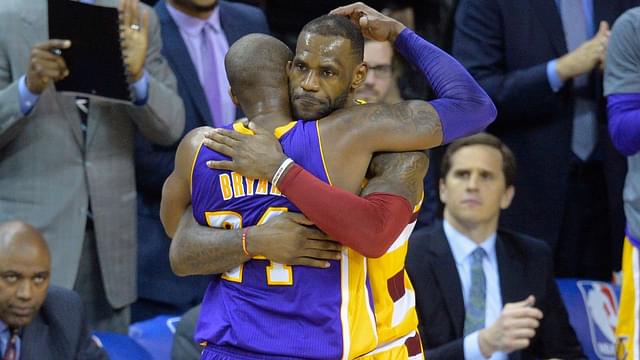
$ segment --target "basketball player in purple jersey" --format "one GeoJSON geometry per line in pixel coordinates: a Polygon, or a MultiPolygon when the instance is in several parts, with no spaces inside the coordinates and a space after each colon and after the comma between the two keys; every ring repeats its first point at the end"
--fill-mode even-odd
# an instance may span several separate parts
{"type": "MultiPolygon", "coordinates": [[[[364,128],[370,121],[377,124],[371,132],[364,131],[364,135],[360,131],[358,136],[363,136],[366,140],[368,136],[373,136],[374,131],[379,131],[378,136],[382,134],[386,135],[386,139],[378,139],[377,144],[371,147],[366,144],[359,144],[365,148],[365,150],[358,152],[357,148],[352,151],[355,155],[356,160],[349,165],[356,175],[350,177],[346,176],[339,177],[340,185],[353,189],[357,189],[367,167],[372,151],[385,150],[401,150],[432,146],[438,144],[442,141],[442,135],[440,125],[440,121],[445,129],[452,129],[451,124],[446,122],[446,117],[452,115],[447,113],[444,101],[440,106],[436,106],[437,114],[427,103],[419,102],[414,102],[404,105],[415,112],[412,113],[400,112],[397,108],[385,109],[378,106],[363,106],[352,114],[346,111],[334,114],[322,120],[322,127],[318,127],[317,133],[325,135],[332,140],[332,134],[349,134],[348,130],[353,130],[353,128],[343,126],[345,121],[352,121],[350,125],[356,125],[364,128]],[[398,128],[398,124],[394,124],[388,117],[394,118],[398,121],[398,113],[405,124],[413,125],[413,133],[401,134],[398,128]],[[358,156],[364,152],[369,151],[368,156],[358,156]],[[353,181],[349,185],[349,179],[354,180],[357,178],[357,184],[353,181]],[[394,140],[402,144],[393,144],[394,140]],[[361,113],[359,118],[357,113],[361,113]],[[328,134],[325,129],[329,129],[328,134]]],[[[253,356],[257,352],[267,353],[279,358],[283,356],[318,358],[323,358],[352,357],[361,354],[371,343],[363,340],[361,336],[359,339],[346,337],[344,332],[354,330],[347,325],[358,325],[358,323],[351,323],[346,320],[346,328],[344,319],[339,319],[342,323],[336,328],[339,330],[325,339],[322,335],[329,335],[325,332],[319,331],[314,331],[313,324],[308,324],[310,329],[309,334],[321,335],[312,340],[314,350],[309,353],[304,352],[304,346],[292,347],[291,344],[300,344],[305,345],[303,341],[297,342],[291,341],[291,337],[287,336],[287,331],[282,332],[274,331],[269,333],[268,329],[260,328],[258,324],[252,323],[252,331],[263,330],[259,335],[268,335],[264,344],[257,344],[255,337],[250,341],[242,345],[242,340],[238,338],[241,331],[228,331],[235,326],[243,327],[237,323],[228,322],[234,316],[227,314],[223,314],[220,319],[209,322],[210,327],[204,326],[198,328],[214,333],[208,337],[203,335],[204,340],[214,340],[214,344],[210,350],[217,354],[224,354],[234,357],[240,353],[249,356],[253,356]],[[331,340],[342,339],[342,344],[337,344],[331,340]],[[284,338],[285,348],[277,341],[284,338]],[[344,345],[348,340],[352,346],[344,345]],[[222,343],[227,346],[215,346],[222,343]],[[215,327],[223,329],[218,332],[215,327]],[[268,346],[279,344],[281,346],[268,346]],[[322,352],[317,350],[322,348],[322,352]],[[292,352],[287,354],[287,350],[292,352]]],[[[298,122],[288,127],[278,129],[285,149],[285,153],[302,165],[314,175],[327,182],[329,179],[325,168],[319,166],[319,160],[325,160],[318,157],[320,149],[320,139],[312,135],[316,135],[306,123],[298,122]],[[316,149],[310,151],[299,149],[296,153],[296,141],[288,138],[293,138],[296,133],[307,137],[305,149],[316,149]],[[311,160],[305,160],[305,157],[311,157],[311,160]]],[[[225,196],[229,201],[234,200],[240,201],[248,196],[250,191],[252,195],[257,193],[261,185],[256,185],[257,181],[244,178],[237,174],[219,174],[213,182],[204,181],[203,188],[212,191],[207,187],[212,184],[216,185],[215,189],[220,189],[220,195],[224,200],[225,196]]],[[[194,201],[194,210],[198,218],[198,213],[204,214],[199,217],[199,221],[203,224],[232,227],[239,223],[238,218],[234,215],[230,215],[228,210],[214,211],[210,211],[202,210],[212,205],[208,204],[201,206],[196,201],[198,195],[204,192],[199,190],[201,186],[196,186],[196,177],[207,177],[206,173],[194,171],[194,185],[193,189],[194,201]],[[222,213],[222,211],[227,211],[227,213],[222,213]]],[[[182,182],[182,188],[186,188],[186,197],[190,196],[188,191],[189,185],[187,180],[184,186],[185,172],[188,178],[189,171],[196,148],[200,145],[201,139],[197,139],[197,134],[190,134],[189,138],[185,139],[181,148],[186,149],[187,156],[185,156],[186,161],[180,159],[180,151],[177,161],[177,168],[173,175],[174,179],[170,179],[167,183],[167,188],[177,187],[176,183],[182,182]],[[181,167],[180,164],[188,170],[179,171],[181,167]],[[183,176],[177,176],[183,172],[183,176]]],[[[293,271],[300,271],[283,265],[267,265],[263,264],[256,267],[256,272],[266,272],[266,275],[262,275],[262,280],[268,284],[275,285],[287,285],[293,287],[297,286],[292,279],[303,278],[305,277],[293,271]],[[288,278],[288,274],[294,274],[288,278]],[[269,272],[273,273],[271,278],[269,272]]],[[[474,114],[483,113],[484,120],[476,117],[472,126],[473,128],[482,127],[492,119],[494,110],[491,103],[482,101],[475,103],[472,100],[471,103],[459,104],[469,112],[464,114],[473,122],[474,120],[474,114]]],[[[250,258],[245,253],[253,253],[267,254],[268,248],[260,245],[259,236],[252,236],[249,243],[244,242],[247,246],[240,252],[245,254],[243,259],[235,264],[242,263],[250,258]]],[[[468,79],[455,78],[455,74],[447,74],[453,78],[453,82],[458,81],[458,85],[468,86],[465,90],[472,95],[468,97],[473,99],[474,93],[479,100],[486,96],[473,82],[465,84],[468,79]]],[[[247,274],[247,269],[251,269],[251,264],[239,270],[222,276],[229,283],[238,283],[238,279],[246,280],[242,277],[247,274]]],[[[271,317],[286,322],[284,318],[280,318],[273,314],[282,313],[282,304],[275,300],[275,308],[281,310],[280,312],[270,309],[269,313],[273,313],[271,317]]],[[[200,150],[198,158],[196,162],[195,168],[204,167],[203,161],[209,161],[201,155],[204,153],[200,150]]],[[[296,310],[294,306],[292,309],[285,309],[285,314],[304,317],[304,312],[300,314],[295,313],[296,310]]],[[[341,268],[346,259],[352,259],[352,254],[348,252],[343,252],[343,258],[340,265],[341,268]]],[[[255,288],[251,288],[250,278],[242,284],[254,290],[261,286],[255,282],[255,288]]],[[[279,289],[266,287],[266,289],[272,291],[271,298],[279,292],[286,292],[285,290],[281,291],[279,289]]],[[[247,221],[247,225],[252,225],[259,221],[257,215],[253,215],[254,219],[250,221],[247,221]]],[[[209,292],[214,299],[219,288],[225,289],[219,286],[209,292]]],[[[322,322],[321,315],[313,314],[308,314],[311,319],[315,318],[322,322]]],[[[187,199],[179,203],[178,207],[182,205],[187,206],[190,199],[187,199]]],[[[276,196],[278,191],[271,190],[263,189],[263,196],[265,191],[270,192],[276,196]]],[[[274,129],[277,122],[273,122],[265,128],[274,129]]],[[[340,310],[331,315],[327,315],[327,317],[339,317],[340,310]]],[[[253,303],[254,307],[264,307],[265,304],[261,304],[253,303]]],[[[270,206],[265,208],[265,214],[274,207],[270,206]]],[[[176,194],[172,194],[167,198],[179,198],[176,194]]],[[[245,131],[241,125],[235,128],[240,131],[245,131]]],[[[338,147],[342,146],[343,151],[345,149],[345,145],[338,142],[338,147]]],[[[219,160],[222,157],[210,157],[209,159],[219,160]]],[[[252,227],[257,234],[260,227],[252,227]]],[[[209,313],[205,314],[206,308],[203,312],[203,317],[209,316],[209,313]]],[[[247,99],[245,96],[245,101],[255,101],[256,99],[247,99]]],[[[271,205],[279,205],[278,201],[274,201],[271,205]]],[[[245,316],[244,320],[250,322],[251,319],[245,316]]],[[[237,242],[231,252],[237,249],[237,242]]],[[[238,289],[231,291],[239,294],[238,289]]],[[[431,76],[437,78],[437,74],[431,74],[431,76]]],[[[248,115],[253,112],[245,110],[248,115]]],[[[456,99],[452,95],[452,103],[456,99]]],[[[241,105],[246,103],[240,99],[241,105]]],[[[350,136],[354,137],[354,132],[352,131],[350,136]]],[[[298,141],[297,143],[302,144],[306,142],[298,141]]],[[[261,216],[264,220],[268,215],[261,216]]],[[[256,106],[253,110],[260,108],[260,106],[256,106]]],[[[167,191],[167,193],[172,193],[177,191],[167,191]]],[[[323,271],[327,270],[315,270],[314,272],[323,271]]],[[[442,89],[444,94],[446,93],[446,89],[442,89]]],[[[334,281],[341,282],[340,278],[334,281]]],[[[220,309],[218,306],[211,309],[220,309]]],[[[258,260],[259,261],[268,262],[267,260],[258,260]]],[[[251,58],[246,60],[251,63],[251,58]]],[[[458,71],[460,74],[460,69],[453,69],[458,71]]],[[[254,263],[256,260],[252,260],[250,263],[254,263]]],[[[348,275],[353,274],[349,270],[348,275]]],[[[308,297],[306,301],[312,301],[308,297]]],[[[228,311],[233,313],[235,309],[228,311]]],[[[289,333],[293,328],[289,327],[289,333]]],[[[399,31],[394,34],[395,38],[399,31]]],[[[247,234],[245,229],[243,235],[247,234]]],[[[346,299],[340,300],[344,303],[346,299]]],[[[236,252],[235,257],[239,258],[236,252]]],[[[433,52],[429,57],[433,57],[433,52]]],[[[313,312],[317,312],[317,307],[313,312]]],[[[463,71],[464,75],[469,76],[463,71]]],[[[276,102],[267,102],[273,104],[276,102]]],[[[329,160],[335,163],[335,160],[329,160]]],[[[468,127],[465,131],[469,131],[468,127]]],[[[167,229],[171,232],[171,228],[167,229]]],[[[366,299],[366,291],[364,295],[366,299]]],[[[264,207],[267,205],[260,205],[264,207]]],[[[364,306],[367,305],[365,301],[364,306]]]]}

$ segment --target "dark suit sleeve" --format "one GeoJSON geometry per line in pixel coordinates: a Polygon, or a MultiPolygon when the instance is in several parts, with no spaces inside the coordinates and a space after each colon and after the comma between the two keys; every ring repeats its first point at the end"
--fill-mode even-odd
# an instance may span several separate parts
{"type": "Polygon", "coordinates": [[[79,342],[79,347],[77,353],[76,360],[108,360],[109,358],[108,354],[103,348],[99,347],[93,339],[87,325],[86,320],[83,316],[83,326],[81,334],[81,338],[79,342]]]}
{"type": "Polygon", "coordinates": [[[509,30],[505,25],[504,10],[499,7],[498,0],[462,0],[459,5],[456,14],[452,53],[471,73],[490,96],[496,105],[501,115],[497,121],[516,118],[524,112],[528,113],[537,111],[543,111],[545,106],[552,106],[557,100],[557,94],[553,93],[548,81],[546,73],[546,62],[518,70],[508,71],[506,54],[507,48],[506,34],[509,30]]]}
{"type": "Polygon", "coordinates": [[[431,349],[425,348],[426,358],[430,360],[441,360],[460,359],[464,359],[464,338],[460,338],[447,343],[442,345],[436,348],[431,349]]]}
{"type": "MultiPolygon", "coordinates": [[[[427,248],[429,243],[435,241],[433,233],[434,229],[441,229],[441,222],[436,225],[414,232],[411,236],[409,248],[406,259],[406,269],[413,285],[416,297],[416,310],[419,321],[419,330],[426,359],[434,360],[464,359],[464,346],[462,337],[457,337],[453,328],[447,311],[443,294],[437,284],[436,276],[433,272],[432,255],[427,248]]],[[[448,289],[452,291],[455,285],[451,284],[448,289]]]]}
{"type": "Polygon", "coordinates": [[[202,348],[195,342],[193,337],[196,325],[199,315],[201,309],[201,305],[199,305],[187,311],[182,317],[176,328],[175,334],[173,338],[171,357],[172,360],[190,360],[199,359],[202,348]]]}
{"type": "Polygon", "coordinates": [[[164,182],[173,170],[176,146],[166,147],[152,144],[141,136],[141,134],[137,133],[135,144],[136,176],[136,181],[140,190],[149,195],[156,195],[159,200],[164,182]]]}
{"type": "Polygon", "coordinates": [[[65,294],[66,302],[71,305],[69,311],[66,312],[68,315],[65,320],[74,319],[68,324],[72,325],[74,324],[79,328],[75,360],[108,360],[109,356],[103,348],[98,347],[97,343],[93,340],[85,314],[84,307],[78,295],[67,290],[68,294],[65,294]],[[75,312],[76,316],[72,316],[71,312],[75,312]]]}
{"type": "Polygon", "coordinates": [[[555,280],[553,276],[553,269],[551,261],[552,257],[551,253],[546,244],[540,244],[545,246],[539,251],[532,252],[535,258],[544,260],[538,269],[545,269],[546,275],[545,274],[544,294],[536,295],[538,304],[543,312],[544,317],[537,332],[537,334],[527,352],[531,353],[538,358],[586,359],[586,358],[577,339],[575,332],[570,323],[564,303],[561,297],[555,280]]]}

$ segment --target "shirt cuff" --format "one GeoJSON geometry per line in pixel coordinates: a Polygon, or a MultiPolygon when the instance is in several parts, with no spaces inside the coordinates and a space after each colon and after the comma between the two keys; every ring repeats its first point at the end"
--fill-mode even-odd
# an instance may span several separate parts
{"type": "Polygon", "coordinates": [[[145,105],[147,101],[148,97],[149,83],[148,74],[146,70],[144,70],[143,75],[140,79],[133,83],[132,85],[134,92],[134,104],[140,106],[145,105]]]}
{"type": "Polygon", "coordinates": [[[26,84],[26,75],[23,75],[19,80],[18,85],[19,95],[20,109],[23,115],[27,115],[33,108],[39,99],[39,95],[31,92],[28,88],[26,84]]]}
{"type": "Polygon", "coordinates": [[[556,70],[557,60],[552,60],[547,63],[546,70],[548,80],[551,88],[553,92],[557,92],[561,89],[564,84],[564,82],[558,75],[556,70]]]}
{"type": "Polygon", "coordinates": [[[489,359],[484,357],[480,349],[478,339],[479,331],[476,331],[464,337],[464,356],[465,360],[472,360],[489,359]]]}

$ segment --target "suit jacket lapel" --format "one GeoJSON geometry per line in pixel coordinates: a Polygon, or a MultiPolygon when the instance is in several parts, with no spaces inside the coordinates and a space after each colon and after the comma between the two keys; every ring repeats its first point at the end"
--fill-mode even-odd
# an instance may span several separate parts
{"type": "MultiPolygon", "coordinates": [[[[26,26],[25,31],[18,32],[23,36],[26,45],[30,47],[49,38],[48,27],[48,5],[47,1],[29,1],[31,8],[27,7],[21,15],[21,19],[26,26]]],[[[52,91],[51,95],[58,104],[64,114],[65,119],[70,127],[74,137],[79,146],[82,147],[84,143],[83,135],[80,126],[80,118],[75,105],[75,98],[72,96],[60,95],[56,93],[52,84],[52,88],[43,92],[42,96],[47,96],[48,91],[52,91]]]]}
{"type": "Polygon", "coordinates": [[[158,17],[162,28],[163,46],[163,54],[172,65],[172,69],[177,73],[179,73],[184,80],[182,84],[187,90],[189,94],[193,99],[194,104],[201,116],[206,121],[208,125],[213,126],[212,118],[206,97],[199,80],[196,70],[180,32],[180,30],[168,11],[165,3],[161,0],[156,7],[158,17]]]}
{"type": "Polygon", "coordinates": [[[535,31],[545,31],[548,35],[554,48],[558,55],[562,55],[567,53],[567,48],[561,18],[554,0],[530,0],[530,3],[534,11],[543,25],[542,28],[535,31]]]}
{"type": "Polygon", "coordinates": [[[496,253],[498,265],[498,270],[500,278],[500,286],[503,306],[508,303],[520,301],[524,300],[529,295],[523,288],[521,284],[526,281],[524,270],[524,265],[521,257],[509,242],[508,236],[503,234],[499,234],[496,240],[496,253]]]}
{"type": "Polygon", "coordinates": [[[50,338],[49,333],[49,327],[43,320],[40,314],[38,314],[29,325],[24,328],[21,338],[21,342],[20,357],[22,359],[50,359],[49,355],[55,355],[50,352],[55,349],[49,343],[50,338]]]}
{"type": "Polygon", "coordinates": [[[434,273],[441,293],[444,299],[449,316],[454,328],[456,335],[461,337],[463,334],[464,318],[465,314],[464,303],[462,291],[462,287],[454,259],[441,224],[440,224],[438,233],[434,238],[431,244],[430,249],[434,257],[434,273]]]}

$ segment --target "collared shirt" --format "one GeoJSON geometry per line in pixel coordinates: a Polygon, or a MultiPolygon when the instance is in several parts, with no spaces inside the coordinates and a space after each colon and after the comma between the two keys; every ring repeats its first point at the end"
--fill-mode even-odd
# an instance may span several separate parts
{"type": "MultiPolygon", "coordinates": [[[[0,320],[0,358],[2,358],[7,348],[7,346],[11,337],[11,333],[9,328],[4,322],[0,320]]],[[[21,341],[19,336],[16,345],[16,360],[20,360],[20,349],[21,341]]]]}
{"type": "MultiPolygon", "coordinates": [[[[39,99],[40,95],[32,93],[28,88],[26,84],[26,75],[24,75],[19,78],[18,82],[19,100],[21,112],[26,115],[31,111],[39,99]]],[[[142,105],[146,104],[148,95],[149,77],[145,69],[141,78],[132,84],[135,99],[134,104],[137,105],[142,105]]],[[[96,0],[79,0],[80,2],[88,4],[94,4],[96,0]]]]}
{"type": "MultiPolygon", "coordinates": [[[[564,81],[558,76],[556,68],[557,66],[557,59],[548,62],[546,68],[547,77],[551,88],[554,92],[558,92],[564,84],[564,81]]],[[[594,23],[593,0],[582,0],[583,8],[587,25],[587,32],[588,30],[587,38],[592,38],[595,33],[594,23]]],[[[574,0],[555,0],[556,7],[559,12],[560,6],[560,1],[576,1],[574,0]]]]}
{"type": "MultiPolygon", "coordinates": [[[[482,265],[485,276],[486,282],[485,323],[485,327],[489,326],[497,320],[500,314],[502,307],[502,302],[497,259],[495,246],[496,240],[496,233],[493,233],[479,245],[485,252],[487,256],[484,257],[482,265]]],[[[471,283],[471,278],[472,252],[479,246],[475,242],[457,230],[445,219],[443,222],[444,231],[455,261],[459,277],[461,282],[463,295],[465,306],[469,298],[471,283]]],[[[477,359],[485,359],[480,350],[478,340],[478,330],[466,336],[464,340],[464,352],[466,360],[477,359]]],[[[500,352],[496,352],[489,358],[492,360],[507,359],[507,354],[500,352]]]]}
{"type": "MultiPolygon", "coordinates": [[[[236,114],[236,109],[229,94],[229,84],[224,65],[224,58],[229,49],[229,45],[225,35],[222,29],[220,18],[220,7],[216,6],[209,18],[204,20],[190,16],[174,8],[167,2],[167,8],[171,16],[177,25],[183,40],[186,46],[203,88],[205,81],[210,81],[210,79],[204,79],[204,65],[202,59],[201,33],[204,26],[208,24],[213,30],[208,39],[211,47],[215,52],[215,57],[208,66],[212,65],[216,67],[218,93],[224,95],[220,97],[221,112],[223,117],[222,122],[216,120],[216,124],[228,124],[234,121],[236,114]]],[[[213,108],[209,110],[213,113],[213,108]]]]}

